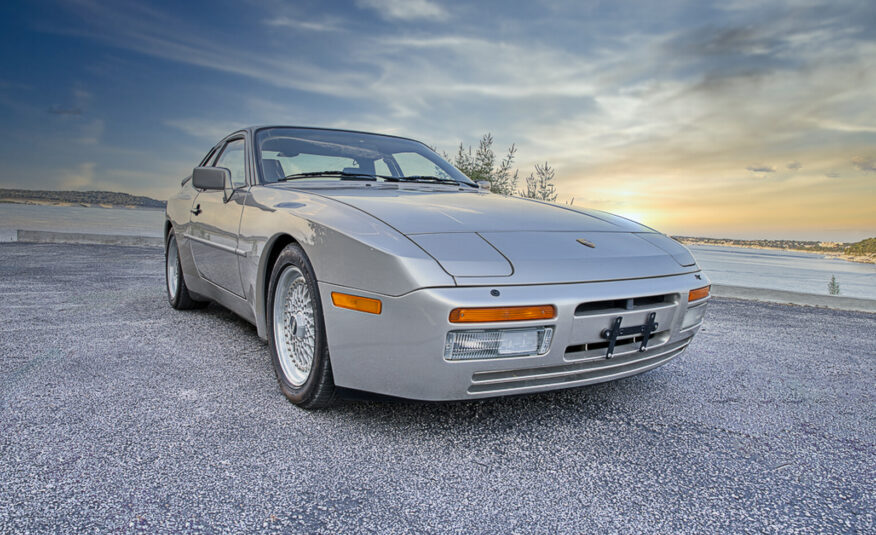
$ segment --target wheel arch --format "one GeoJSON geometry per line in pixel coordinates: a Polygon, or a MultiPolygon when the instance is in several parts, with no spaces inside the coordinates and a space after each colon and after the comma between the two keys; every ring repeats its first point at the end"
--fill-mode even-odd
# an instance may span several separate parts
{"type": "Polygon", "coordinates": [[[173,226],[169,218],[165,218],[164,229],[164,233],[163,231],[164,241],[165,245],[166,245],[169,238],[170,233],[173,228],[173,226]]]}
{"type": "Polygon", "coordinates": [[[272,236],[266,243],[259,264],[255,298],[256,310],[256,325],[258,334],[263,340],[267,340],[267,326],[266,322],[267,314],[267,294],[270,281],[271,271],[278,257],[284,248],[291,244],[297,244],[300,242],[290,234],[283,232],[272,236]]]}

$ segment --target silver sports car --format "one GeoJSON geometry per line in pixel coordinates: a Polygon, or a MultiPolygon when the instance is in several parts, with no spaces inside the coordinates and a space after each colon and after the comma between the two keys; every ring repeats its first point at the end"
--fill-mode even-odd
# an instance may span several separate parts
{"type": "Polygon", "coordinates": [[[309,409],[329,405],[341,388],[419,400],[455,400],[534,392],[585,385],[625,377],[655,368],[683,352],[703,322],[710,284],[687,249],[669,237],[630,220],[603,212],[490,193],[485,182],[476,184],[425,145],[410,139],[359,132],[282,126],[249,127],[229,135],[212,148],[168,202],[165,222],[167,293],[172,307],[191,310],[213,300],[253,323],[269,347],[281,391],[293,402],[309,409]]]}

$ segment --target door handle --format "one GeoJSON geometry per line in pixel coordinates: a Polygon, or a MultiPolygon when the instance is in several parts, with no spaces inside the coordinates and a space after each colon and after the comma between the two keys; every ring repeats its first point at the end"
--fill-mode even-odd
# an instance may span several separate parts
{"type": "Polygon", "coordinates": [[[202,211],[200,207],[200,204],[197,204],[194,210],[190,210],[192,211],[190,212],[196,216],[203,212],[202,211]]]}

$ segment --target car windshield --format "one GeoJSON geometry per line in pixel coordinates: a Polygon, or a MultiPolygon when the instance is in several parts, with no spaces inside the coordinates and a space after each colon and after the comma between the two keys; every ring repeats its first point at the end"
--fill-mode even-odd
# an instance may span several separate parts
{"type": "Polygon", "coordinates": [[[476,187],[470,179],[426,146],[413,140],[365,133],[301,128],[267,128],[259,131],[256,137],[257,156],[263,181],[269,183],[287,180],[355,180],[378,181],[411,181],[455,184],[459,183],[476,187]]]}

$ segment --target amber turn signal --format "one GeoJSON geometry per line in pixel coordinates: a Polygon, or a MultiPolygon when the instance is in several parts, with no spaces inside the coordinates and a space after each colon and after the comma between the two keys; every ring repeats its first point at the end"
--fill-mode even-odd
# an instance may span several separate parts
{"type": "Polygon", "coordinates": [[[690,302],[702,299],[710,295],[710,286],[706,286],[701,288],[695,289],[690,291],[688,301],[690,302]]]}
{"type": "Polygon", "coordinates": [[[516,321],[552,319],[556,316],[556,308],[552,305],[497,307],[473,308],[458,308],[451,311],[449,318],[450,323],[470,323],[516,321]]]}
{"type": "Polygon", "coordinates": [[[382,304],[380,300],[376,299],[336,292],[332,292],[331,295],[333,304],[337,307],[359,311],[374,314],[380,314],[382,310],[382,304]]]}

